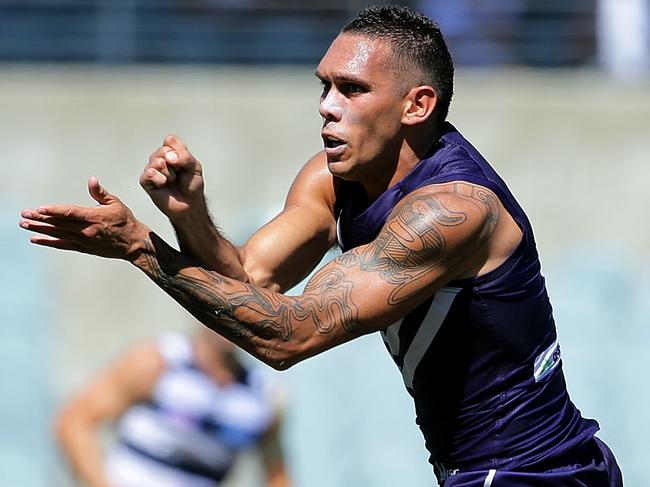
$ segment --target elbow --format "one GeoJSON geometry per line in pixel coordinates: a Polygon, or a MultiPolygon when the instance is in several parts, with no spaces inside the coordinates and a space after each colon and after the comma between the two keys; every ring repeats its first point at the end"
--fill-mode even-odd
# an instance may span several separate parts
{"type": "Polygon", "coordinates": [[[70,433],[74,428],[74,415],[69,410],[65,409],[59,413],[54,420],[52,430],[52,434],[59,445],[65,445],[71,433],[70,433]]]}
{"type": "Polygon", "coordinates": [[[265,364],[277,371],[285,371],[309,356],[305,352],[295,345],[293,345],[288,342],[283,342],[279,344],[272,345],[262,351],[259,357],[265,364]]]}
{"type": "Polygon", "coordinates": [[[239,254],[248,282],[258,287],[270,290],[276,292],[283,292],[282,287],[276,282],[276,278],[274,270],[269,268],[264,262],[247,253],[243,248],[239,254]]]}
{"type": "Polygon", "coordinates": [[[65,406],[56,416],[53,422],[51,434],[60,446],[66,449],[81,435],[85,435],[94,428],[94,420],[88,416],[84,410],[79,407],[73,402],[65,406]]]}
{"type": "Polygon", "coordinates": [[[290,362],[285,360],[281,360],[277,361],[273,360],[275,361],[270,361],[266,363],[275,370],[278,371],[285,371],[289,369],[291,367],[298,362],[290,362]]]}
{"type": "Polygon", "coordinates": [[[302,360],[297,355],[285,353],[274,353],[268,355],[264,357],[263,361],[272,368],[277,371],[285,371],[302,360]]]}

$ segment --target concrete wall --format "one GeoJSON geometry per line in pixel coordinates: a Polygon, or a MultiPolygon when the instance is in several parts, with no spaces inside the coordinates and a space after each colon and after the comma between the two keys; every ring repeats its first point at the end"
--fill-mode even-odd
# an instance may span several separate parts
{"type": "MultiPolygon", "coordinates": [[[[0,397],[0,428],[7,432],[0,441],[0,471],[8,472],[11,485],[35,486],[70,485],[49,440],[48,424],[58,404],[93,373],[135,340],[169,329],[191,329],[190,316],[128,264],[29,246],[28,235],[17,227],[20,209],[51,202],[91,204],[85,188],[87,178],[93,174],[130,206],[136,215],[170,242],[174,240],[169,226],[138,186],[138,177],[149,155],[169,132],[181,135],[204,164],[212,212],[227,234],[239,241],[280,208],[292,177],[307,158],[319,149],[318,84],[308,68],[208,69],[194,67],[109,69],[68,66],[36,67],[0,66],[0,146],[4,177],[0,178],[0,255],[4,264],[0,286],[0,397]]],[[[644,406],[650,399],[647,385],[650,308],[648,197],[647,183],[650,175],[650,86],[616,85],[594,72],[460,72],[450,118],[502,174],[532,219],[557,317],[571,395],[586,415],[600,419],[603,437],[613,446],[630,485],[642,485],[642,468],[650,452],[644,441],[650,434],[644,406]]],[[[431,485],[422,439],[413,424],[413,407],[378,336],[369,336],[297,366],[283,375],[290,391],[287,443],[290,464],[299,486],[368,485],[431,485]]],[[[254,482],[246,468],[239,485],[254,482]]]]}

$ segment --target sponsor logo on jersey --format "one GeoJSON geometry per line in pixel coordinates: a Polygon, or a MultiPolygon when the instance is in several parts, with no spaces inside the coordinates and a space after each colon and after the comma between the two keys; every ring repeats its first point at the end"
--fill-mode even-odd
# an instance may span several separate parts
{"type": "Polygon", "coordinates": [[[535,382],[539,382],[549,375],[559,364],[561,359],[560,345],[557,338],[550,346],[537,356],[534,362],[534,374],[535,382]]]}

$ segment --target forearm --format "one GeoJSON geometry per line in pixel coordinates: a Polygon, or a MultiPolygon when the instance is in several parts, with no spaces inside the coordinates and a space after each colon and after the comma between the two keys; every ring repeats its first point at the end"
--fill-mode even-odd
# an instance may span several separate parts
{"type": "Polygon", "coordinates": [[[285,465],[280,437],[280,424],[277,419],[260,442],[260,456],[266,472],[266,487],[291,487],[290,477],[285,465]]]}
{"type": "Polygon", "coordinates": [[[181,252],[188,256],[201,262],[208,268],[226,276],[248,283],[249,279],[243,267],[238,249],[222,234],[212,220],[206,208],[205,210],[181,221],[172,221],[181,252]]]}
{"type": "Polygon", "coordinates": [[[261,360],[277,369],[284,369],[296,362],[355,336],[358,310],[349,300],[350,283],[341,282],[341,276],[334,271],[310,292],[297,296],[287,296],[247,283],[228,278],[216,272],[200,267],[193,261],[176,251],[151,232],[139,257],[132,262],[144,272],[166,292],[205,325],[227,338],[261,360]]]}

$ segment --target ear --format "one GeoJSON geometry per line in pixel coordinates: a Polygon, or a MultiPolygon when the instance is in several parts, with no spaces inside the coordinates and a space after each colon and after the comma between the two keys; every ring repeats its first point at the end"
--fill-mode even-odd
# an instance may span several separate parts
{"type": "Polygon", "coordinates": [[[437,104],[437,97],[433,87],[426,85],[422,85],[411,89],[405,97],[406,101],[402,118],[403,125],[414,125],[425,122],[429,119],[437,104]]]}

